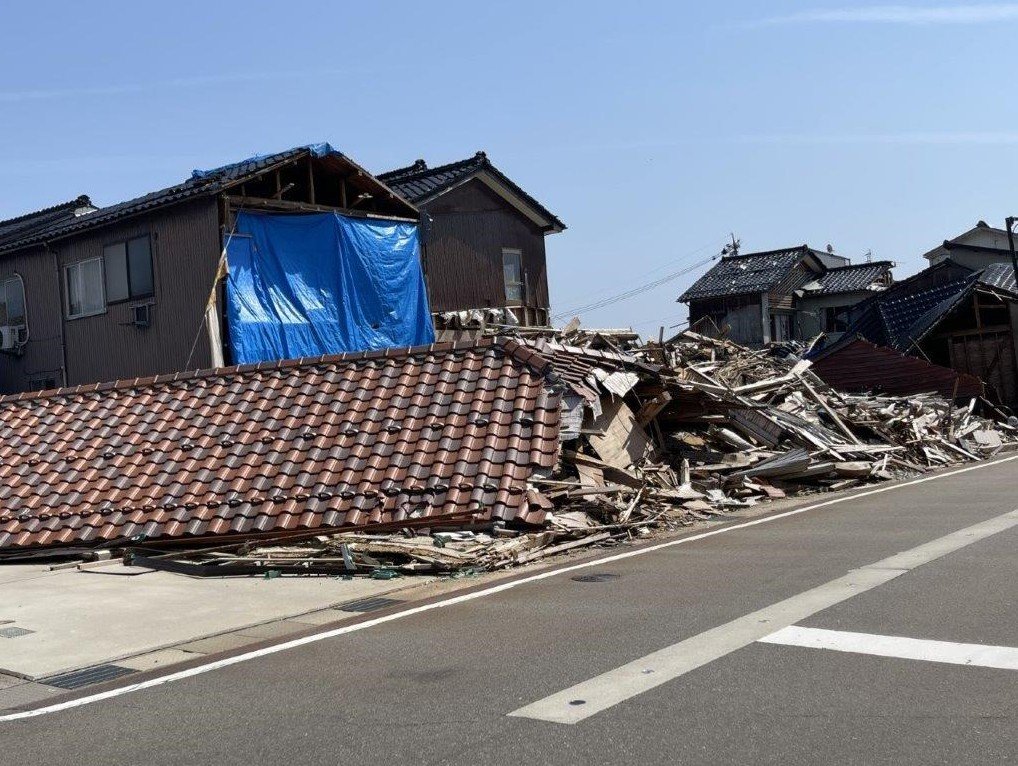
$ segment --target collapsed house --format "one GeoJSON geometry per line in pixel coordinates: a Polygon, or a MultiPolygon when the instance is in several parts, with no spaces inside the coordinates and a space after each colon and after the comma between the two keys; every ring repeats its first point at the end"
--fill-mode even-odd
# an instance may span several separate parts
{"type": "Polygon", "coordinates": [[[266,574],[333,574],[387,577],[417,572],[448,573],[504,568],[589,545],[604,545],[713,518],[772,499],[851,487],[997,454],[1018,444],[1016,425],[977,416],[975,399],[959,407],[934,394],[904,397],[843,394],[812,373],[810,361],[687,333],[663,344],[640,344],[633,334],[572,330],[567,334],[532,328],[513,337],[234,367],[0,398],[0,557],[119,554],[136,564],[199,575],[266,574]]]}
{"type": "Polygon", "coordinates": [[[906,368],[919,372],[913,362],[898,365],[896,388],[888,388],[888,354],[866,351],[858,344],[839,342],[813,356],[822,359],[828,381],[852,379],[854,390],[914,392],[937,390],[948,397],[957,379],[960,397],[973,393],[972,378],[984,382],[989,400],[1010,407],[1018,406],[1018,345],[1018,291],[1011,263],[993,263],[975,270],[945,258],[934,265],[898,283],[855,307],[846,339],[863,339],[873,345],[926,361],[930,366],[908,386],[906,368]]]}
{"type": "Polygon", "coordinates": [[[753,347],[791,340],[807,340],[822,332],[837,333],[846,329],[848,312],[855,304],[892,284],[891,261],[850,264],[847,258],[801,245],[796,247],[756,253],[725,255],[677,299],[688,304],[690,327],[702,333],[725,337],[737,343],[753,347]]]}

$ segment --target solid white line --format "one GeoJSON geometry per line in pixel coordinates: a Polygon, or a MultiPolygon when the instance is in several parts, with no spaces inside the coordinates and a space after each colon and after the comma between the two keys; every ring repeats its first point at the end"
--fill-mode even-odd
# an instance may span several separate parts
{"type": "Polygon", "coordinates": [[[1002,531],[1018,526],[1018,510],[1014,510],[854,571],[849,574],[657,651],[513,711],[507,715],[565,724],[575,724],[595,714],[652,689],[774,633],[775,627],[787,626],[859,594],[877,587],[917,567],[1002,531]]]}
{"type": "Polygon", "coordinates": [[[8,722],[52,713],[97,702],[141,690],[155,687],[312,643],[362,630],[436,609],[447,607],[482,598],[545,579],[638,556],[794,516],[814,510],[928,482],[934,481],[1016,460],[1018,454],[994,461],[979,463],[943,473],[879,487],[851,495],[840,496],[826,501],[697,534],[596,559],[543,571],[530,576],[379,617],[356,624],[328,630],[154,678],[102,692],[30,710],[0,716],[0,722],[8,722]]]}
{"type": "Polygon", "coordinates": [[[1018,648],[999,646],[950,642],[802,627],[792,625],[758,640],[764,643],[833,650],[835,651],[904,659],[1012,670],[1018,670],[1018,648]]]}

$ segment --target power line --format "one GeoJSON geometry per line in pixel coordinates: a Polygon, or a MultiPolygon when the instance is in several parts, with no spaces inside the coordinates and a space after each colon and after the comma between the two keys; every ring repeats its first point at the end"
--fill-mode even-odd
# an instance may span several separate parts
{"type": "Polygon", "coordinates": [[[692,265],[653,281],[589,304],[554,314],[551,319],[561,319],[573,315],[577,315],[602,308],[637,296],[643,293],[665,284],[698,269],[719,257],[719,255],[713,255],[692,265]]]}

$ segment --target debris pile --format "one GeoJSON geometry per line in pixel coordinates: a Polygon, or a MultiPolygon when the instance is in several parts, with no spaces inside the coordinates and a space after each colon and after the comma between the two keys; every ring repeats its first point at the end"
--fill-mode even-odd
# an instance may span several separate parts
{"type": "Polygon", "coordinates": [[[960,406],[937,395],[879,396],[839,393],[823,382],[789,344],[757,351],[687,331],[668,341],[644,344],[630,331],[589,331],[570,325],[563,332],[520,327],[516,337],[551,363],[550,382],[561,397],[561,447],[556,467],[537,470],[530,478],[528,495],[545,511],[541,524],[496,519],[423,519],[397,526],[325,529],[272,539],[256,536],[216,549],[174,551],[136,550],[130,555],[139,564],[199,575],[295,573],[385,577],[416,573],[457,573],[499,570],[585,546],[605,545],[713,518],[769,500],[842,489],[913,474],[1018,448],[1018,421],[974,398],[960,406]]]}

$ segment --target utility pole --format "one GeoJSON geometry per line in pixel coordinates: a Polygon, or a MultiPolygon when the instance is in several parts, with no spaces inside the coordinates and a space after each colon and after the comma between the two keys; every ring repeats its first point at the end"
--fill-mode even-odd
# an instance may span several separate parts
{"type": "Polygon", "coordinates": [[[1013,226],[1016,219],[1014,216],[1010,216],[1005,219],[1008,238],[1009,249],[1016,285],[1018,285],[1018,256],[1016,256],[1014,239],[1013,226]]]}

